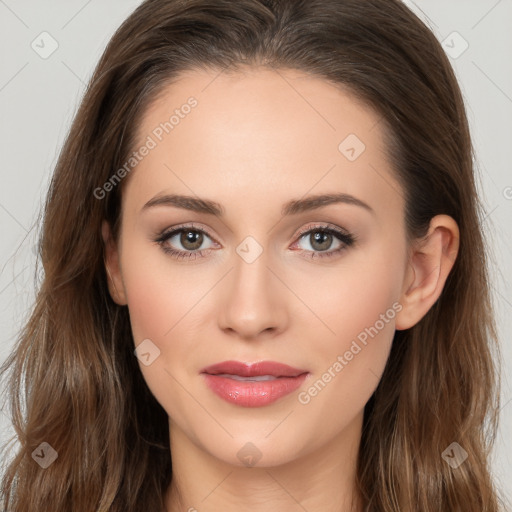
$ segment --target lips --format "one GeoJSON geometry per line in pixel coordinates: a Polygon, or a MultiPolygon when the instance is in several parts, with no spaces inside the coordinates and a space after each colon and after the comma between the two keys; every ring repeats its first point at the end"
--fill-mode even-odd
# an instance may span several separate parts
{"type": "Polygon", "coordinates": [[[268,405],[291,393],[300,387],[310,374],[308,371],[295,368],[284,364],[271,361],[267,361],[250,364],[234,361],[227,361],[204,368],[201,372],[206,384],[217,396],[230,403],[245,407],[260,407],[268,405]]]}
{"type": "Polygon", "coordinates": [[[292,367],[288,365],[272,361],[264,361],[250,364],[236,361],[226,361],[203,368],[200,373],[206,373],[210,375],[218,375],[222,374],[231,376],[246,377],[262,377],[267,376],[276,378],[283,377],[296,377],[308,371],[292,367]]]}

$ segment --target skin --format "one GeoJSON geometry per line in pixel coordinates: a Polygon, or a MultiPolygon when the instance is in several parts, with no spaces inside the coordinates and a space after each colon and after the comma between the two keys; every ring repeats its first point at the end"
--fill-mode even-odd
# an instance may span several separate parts
{"type": "MultiPolygon", "coordinates": [[[[138,165],[123,185],[121,233],[117,243],[112,240],[108,224],[103,224],[112,299],[129,308],[135,347],[148,338],[161,352],[149,366],[138,363],[148,386],[169,417],[173,481],[166,494],[167,511],[179,511],[363,511],[354,484],[364,407],[378,384],[387,361],[395,329],[406,329],[419,322],[438,298],[458,252],[459,234],[455,220],[443,214],[433,218],[426,239],[406,245],[403,192],[387,159],[379,116],[344,90],[315,77],[293,70],[246,69],[231,74],[200,70],[184,73],[149,108],[137,129],[140,143],[192,95],[199,103],[138,165]],[[230,359],[248,362],[275,360],[311,372],[302,388],[267,406],[250,409],[227,403],[207,388],[199,371],[205,366],[230,359]],[[195,228],[208,230],[200,249],[213,249],[202,257],[176,260],[154,241],[162,231],[193,221],[195,228]],[[359,334],[377,322],[396,303],[401,308],[335,376],[306,405],[298,400],[299,393],[306,391],[348,350],[359,334]],[[307,257],[323,251],[310,234],[299,236],[299,230],[329,223],[358,237],[355,243],[331,258],[307,257]],[[354,204],[339,203],[284,217],[280,211],[285,202],[320,193],[349,193],[368,204],[374,213],[354,204]],[[171,193],[196,196],[220,202],[225,211],[223,219],[164,204],[140,211],[154,196],[171,193]],[[337,147],[350,134],[356,134],[367,148],[352,162],[337,147]],[[250,234],[264,251],[249,264],[235,250],[250,234]],[[254,467],[248,467],[236,454],[250,441],[261,455],[254,467]]],[[[330,253],[344,244],[335,237],[324,243],[330,253]]],[[[187,253],[177,234],[166,245],[187,253]]]]}

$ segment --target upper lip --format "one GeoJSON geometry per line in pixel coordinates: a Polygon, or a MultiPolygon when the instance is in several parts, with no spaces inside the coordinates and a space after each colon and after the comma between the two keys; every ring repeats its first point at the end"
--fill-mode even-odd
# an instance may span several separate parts
{"type": "Polygon", "coordinates": [[[268,375],[276,377],[295,377],[307,372],[307,370],[298,369],[282,363],[271,361],[264,361],[252,363],[246,363],[232,360],[222,362],[203,368],[200,373],[206,373],[211,375],[222,374],[237,375],[243,377],[250,377],[268,375]]]}

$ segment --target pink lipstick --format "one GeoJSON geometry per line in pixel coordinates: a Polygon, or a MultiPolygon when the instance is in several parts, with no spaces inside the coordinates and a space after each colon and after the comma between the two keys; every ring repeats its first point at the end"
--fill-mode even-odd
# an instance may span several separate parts
{"type": "Polygon", "coordinates": [[[234,361],[226,361],[206,367],[200,373],[205,376],[207,386],[221,398],[231,403],[245,407],[261,407],[272,403],[292,392],[302,385],[309,372],[280,363],[271,361],[264,361],[251,364],[234,361]]]}

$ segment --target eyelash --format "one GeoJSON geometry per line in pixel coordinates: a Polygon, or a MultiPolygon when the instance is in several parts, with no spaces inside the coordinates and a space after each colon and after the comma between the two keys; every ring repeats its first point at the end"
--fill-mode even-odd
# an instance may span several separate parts
{"type": "MultiPolygon", "coordinates": [[[[339,248],[331,251],[315,251],[301,250],[309,254],[308,258],[312,259],[323,258],[332,258],[353,245],[358,240],[354,235],[332,226],[323,224],[311,226],[302,230],[298,234],[298,240],[302,239],[305,235],[317,232],[334,235],[342,244],[339,248]]],[[[187,231],[204,234],[213,239],[206,229],[199,228],[192,224],[175,227],[162,233],[154,240],[162,249],[167,254],[176,259],[194,259],[204,257],[212,251],[212,249],[207,249],[192,251],[184,251],[171,249],[164,244],[177,234],[187,231]]]]}

